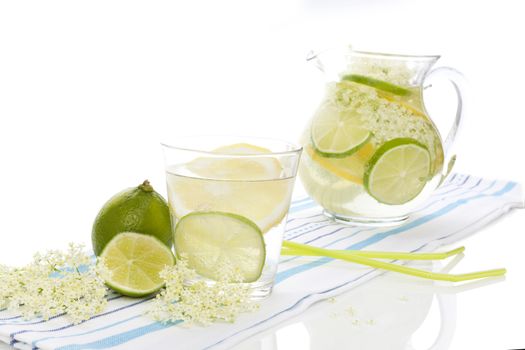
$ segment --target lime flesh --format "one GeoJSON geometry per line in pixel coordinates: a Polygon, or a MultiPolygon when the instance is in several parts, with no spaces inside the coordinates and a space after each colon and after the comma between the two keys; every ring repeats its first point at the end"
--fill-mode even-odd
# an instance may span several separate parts
{"type": "Polygon", "coordinates": [[[311,130],[311,139],[316,152],[325,157],[341,158],[346,157],[356,152],[364,145],[365,145],[371,136],[371,133],[364,127],[360,115],[354,110],[342,111],[334,106],[328,104],[321,107],[312,121],[311,130]]]}
{"type": "Polygon", "coordinates": [[[175,262],[174,256],[171,251],[164,243],[152,236],[131,232],[124,232],[117,235],[107,244],[102,252],[101,257],[109,273],[106,279],[106,284],[116,291],[126,296],[139,297],[153,293],[160,289],[165,283],[158,274],[167,266],[173,266],[175,262]]]}
{"type": "Polygon", "coordinates": [[[374,198],[381,203],[393,205],[398,205],[406,203],[413,199],[421,192],[429,178],[431,167],[431,157],[429,151],[424,145],[413,139],[409,138],[397,138],[389,141],[383,144],[374,154],[368,163],[365,171],[364,182],[366,191],[374,198]]]}
{"type": "Polygon", "coordinates": [[[187,260],[188,266],[204,277],[216,280],[220,279],[222,268],[230,268],[240,273],[244,282],[252,282],[258,279],[262,272],[265,260],[265,246],[263,236],[257,225],[245,217],[231,213],[219,212],[193,212],[181,218],[176,227],[174,233],[175,249],[178,257],[187,260]]]}

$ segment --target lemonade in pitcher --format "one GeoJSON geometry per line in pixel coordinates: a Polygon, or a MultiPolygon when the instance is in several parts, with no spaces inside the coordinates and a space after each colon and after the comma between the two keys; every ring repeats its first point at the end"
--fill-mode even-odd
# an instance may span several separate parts
{"type": "Polygon", "coordinates": [[[335,71],[318,54],[312,58],[320,69],[329,77],[324,97],[302,136],[301,143],[305,146],[300,166],[300,176],[306,190],[325,210],[325,214],[340,221],[362,224],[387,225],[402,222],[412,210],[434,190],[438,187],[443,178],[445,154],[441,137],[425,109],[422,96],[424,79],[428,70],[439,57],[431,56],[396,56],[350,51],[346,56],[338,58],[339,70],[335,71]]]}

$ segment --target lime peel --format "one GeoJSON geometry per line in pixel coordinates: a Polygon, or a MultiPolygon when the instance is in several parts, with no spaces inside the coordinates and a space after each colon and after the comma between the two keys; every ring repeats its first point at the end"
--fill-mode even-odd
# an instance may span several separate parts
{"type": "Polygon", "coordinates": [[[394,84],[381,80],[362,75],[354,74],[349,74],[342,77],[342,80],[349,81],[365,85],[384,91],[389,92],[395,95],[402,96],[406,96],[410,95],[411,91],[410,90],[394,84]]]}

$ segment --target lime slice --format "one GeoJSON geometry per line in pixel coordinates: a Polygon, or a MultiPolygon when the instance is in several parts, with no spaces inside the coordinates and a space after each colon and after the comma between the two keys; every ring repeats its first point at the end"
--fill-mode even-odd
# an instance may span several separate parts
{"type": "Polygon", "coordinates": [[[421,192],[427,181],[430,174],[431,166],[431,157],[429,151],[424,145],[413,139],[409,138],[398,138],[386,142],[377,150],[368,163],[365,171],[364,180],[365,188],[369,194],[381,203],[396,205],[403,204],[413,199],[421,192]]]}
{"type": "Polygon", "coordinates": [[[158,274],[166,267],[174,265],[175,261],[174,257],[170,249],[158,239],[152,236],[133,232],[124,232],[116,235],[105,247],[101,254],[103,260],[110,273],[106,279],[106,284],[116,291],[124,295],[134,297],[138,297],[150,294],[160,289],[165,284],[158,274]]]}
{"type": "Polygon", "coordinates": [[[325,104],[317,113],[312,122],[311,129],[311,137],[313,145],[318,153],[325,157],[336,158],[340,158],[348,156],[360,149],[370,138],[371,134],[368,130],[364,128],[360,115],[354,110],[341,110],[330,104],[325,104]]]}
{"type": "Polygon", "coordinates": [[[342,80],[350,81],[361,84],[369,86],[379,90],[385,91],[399,96],[408,96],[412,92],[408,89],[385,81],[361,75],[353,74],[342,76],[342,80]]]}
{"type": "Polygon", "coordinates": [[[168,188],[170,201],[174,213],[178,219],[194,211],[216,211],[236,213],[246,217],[255,223],[264,233],[282,222],[287,213],[293,188],[293,178],[283,178],[282,173],[283,169],[279,160],[269,154],[270,150],[247,144],[234,144],[217,149],[218,156],[200,157],[184,165],[168,169],[168,188]],[[222,157],[219,154],[254,155],[261,155],[261,157],[222,157]]]}
{"type": "Polygon", "coordinates": [[[257,225],[247,218],[236,214],[221,212],[193,212],[181,218],[176,226],[174,233],[175,248],[178,257],[186,259],[190,268],[194,269],[199,275],[216,280],[221,277],[221,268],[228,267],[240,272],[244,282],[252,282],[258,279],[261,274],[265,260],[265,246],[263,236],[257,225]]]}

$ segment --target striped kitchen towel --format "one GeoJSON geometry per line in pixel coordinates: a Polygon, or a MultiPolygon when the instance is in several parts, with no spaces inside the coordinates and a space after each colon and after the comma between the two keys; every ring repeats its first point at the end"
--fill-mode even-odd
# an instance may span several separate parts
{"type": "MultiPolygon", "coordinates": [[[[274,291],[271,297],[261,303],[261,307],[257,312],[241,315],[235,324],[215,324],[211,326],[184,328],[179,325],[157,323],[142,315],[151,299],[133,299],[111,294],[108,308],[102,313],[79,325],[72,325],[65,316],[55,317],[47,321],[41,320],[24,321],[16,315],[0,312],[0,339],[18,349],[52,349],[69,350],[92,349],[225,349],[256,333],[303,311],[314,302],[337,295],[369,280],[381,272],[373,269],[323,258],[282,257],[276,278],[274,291]]],[[[514,182],[488,180],[466,175],[457,174],[450,177],[420,209],[402,226],[391,228],[362,228],[345,226],[329,220],[321,214],[321,209],[309,198],[294,201],[291,207],[286,232],[286,239],[308,244],[336,249],[357,249],[419,252],[435,250],[441,246],[455,242],[479,230],[513,208],[523,207],[523,196],[521,186],[514,182]]]]}

